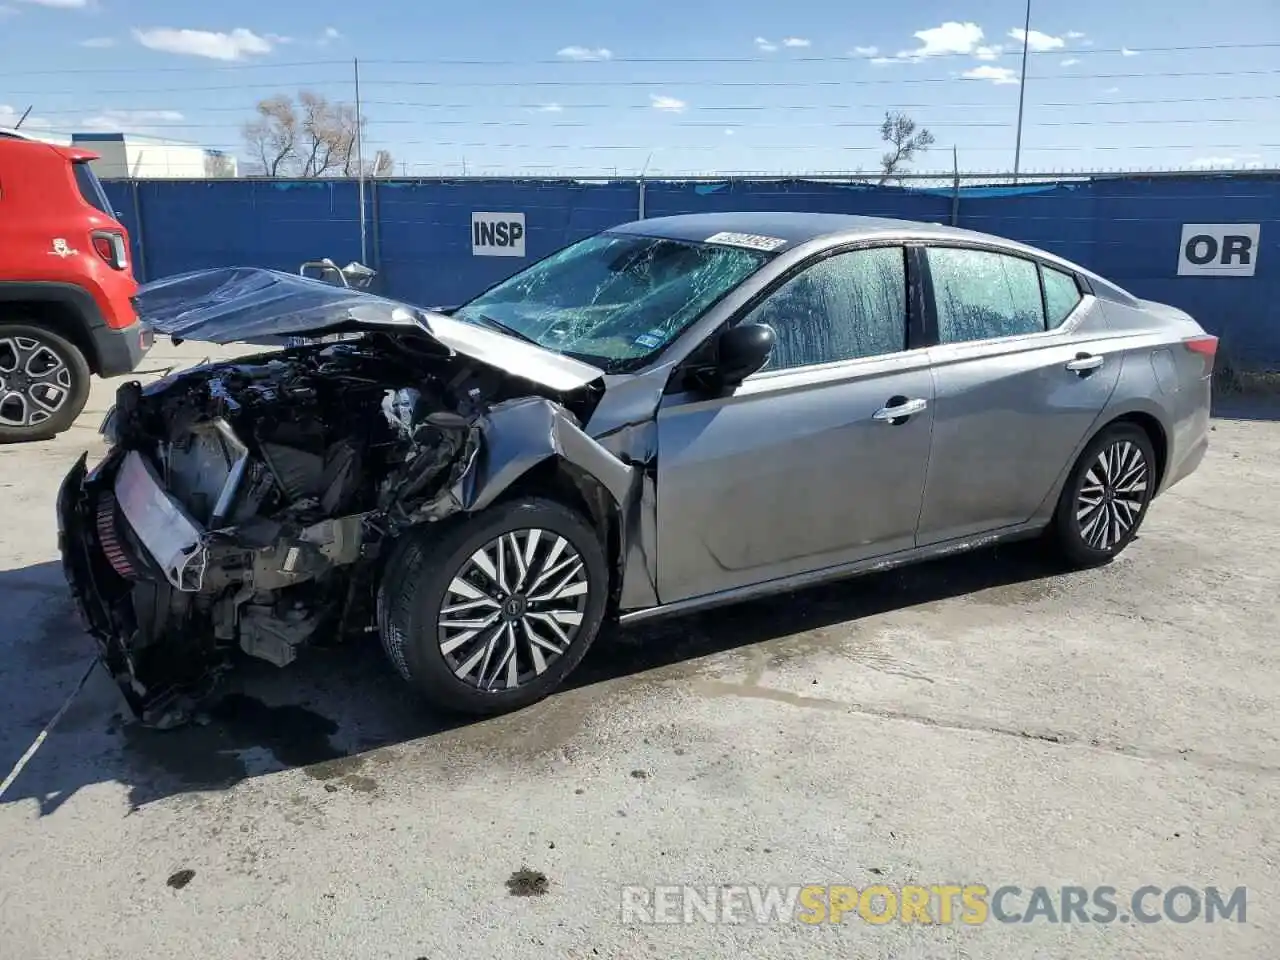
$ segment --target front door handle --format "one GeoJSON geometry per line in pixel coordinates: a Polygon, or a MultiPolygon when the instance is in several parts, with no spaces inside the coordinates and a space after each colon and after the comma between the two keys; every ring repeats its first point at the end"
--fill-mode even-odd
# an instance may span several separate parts
{"type": "Polygon", "coordinates": [[[1084,373],[1098,368],[1103,365],[1105,358],[1101,356],[1082,353],[1066,364],[1066,369],[1073,372],[1084,373]]]}
{"type": "Polygon", "coordinates": [[[873,415],[874,420],[892,424],[903,422],[908,418],[923,411],[927,408],[927,400],[920,398],[910,399],[895,397],[890,399],[890,404],[876,411],[873,415]]]}

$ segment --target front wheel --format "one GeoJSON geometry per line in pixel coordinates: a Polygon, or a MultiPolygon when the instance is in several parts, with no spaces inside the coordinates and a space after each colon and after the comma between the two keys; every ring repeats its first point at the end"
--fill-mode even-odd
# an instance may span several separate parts
{"type": "Polygon", "coordinates": [[[0,322],[0,443],[13,443],[49,439],[68,429],[82,411],[88,399],[91,372],[84,356],[71,342],[43,328],[26,324],[0,322]]]}
{"type": "Polygon", "coordinates": [[[448,709],[471,714],[493,714],[523,707],[549,695],[582,660],[601,627],[609,589],[609,569],[599,535],[577,512],[551,499],[527,498],[498,504],[478,515],[436,528],[422,527],[393,556],[381,590],[379,620],[384,648],[394,667],[432,702],[448,709]]]}
{"type": "Polygon", "coordinates": [[[1083,452],[1064,485],[1051,530],[1057,546],[1069,562],[1080,567],[1096,566],[1107,562],[1124,550],[1136,535],[1154,494],[1157,481],[1154,449],[1147,433],[1135,424],[1119,423],[1104,429],[1083,452]]]}

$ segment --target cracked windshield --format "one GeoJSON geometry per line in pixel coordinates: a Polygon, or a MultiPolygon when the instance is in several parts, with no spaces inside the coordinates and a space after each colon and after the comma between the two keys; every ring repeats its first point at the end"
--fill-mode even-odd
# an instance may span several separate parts
{"type": "Polygon", "coordinates": [[[538,263],[464,305],[453,315],[468,322],[499,328],[552,350],[586,360],[610,369],[621,369],[662,349],[702,313],[767,261],[769,254],[740,248],[655,238],[605,234],[582,241],[538,263]]]}

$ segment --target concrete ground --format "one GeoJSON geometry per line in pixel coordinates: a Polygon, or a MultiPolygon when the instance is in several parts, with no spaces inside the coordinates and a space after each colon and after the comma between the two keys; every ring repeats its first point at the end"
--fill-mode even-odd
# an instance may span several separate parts
{"type": "MultiPolygon", "coordinates": [[[[1275,957],[1280,817],[1280,656],[1277,652],[1280,432],[1274,413],[1246,403],[1215,422],[1212,451],[1199,472],[1155,504],[1139,542],[1107,570],[1057,574],[1024,547],[990,552],[600,639],[569,690],[517,715],[453,726],[413,701],[375,647],[316,653],[283,672],[264,664],[240,675],[205,726],[158,734],[130,725],[112,683],[98,670],[0,803],[0,955],[25,960],[166,956],[216,958],[707,958],[712,956],[958,958],[1275,957]],[[871,925],[853,915],[840,925],[623,923],[621,885],[694,884],[942,884],[1115,886],[1121,903],[1141,885],[1247,888],[1247,923],[871,925]],[[520,886],[512,875],[526,868],[547,878],[520,886]]],[[[51,443],[0,449],[0,775],[8,771],[82,677],[94,652],[73,618],[56,558],[55,487],[81,449],[92,448],[113,385],[100,384],[79,426],[51,443]]],[[[199,359],[199,350],[156,347],[148,368],[199,359]]]]}

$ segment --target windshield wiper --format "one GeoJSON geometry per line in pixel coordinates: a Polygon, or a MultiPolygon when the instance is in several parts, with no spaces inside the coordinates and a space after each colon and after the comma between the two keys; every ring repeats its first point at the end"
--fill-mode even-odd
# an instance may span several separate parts
{"type": "Polygon", "coordinates": [[[526,334],[512,327],[484,314],[476,313],[468,315],[477,318],[493,328],[525,342],[537,346],[542,346],[539,342],[526,334]]]}

